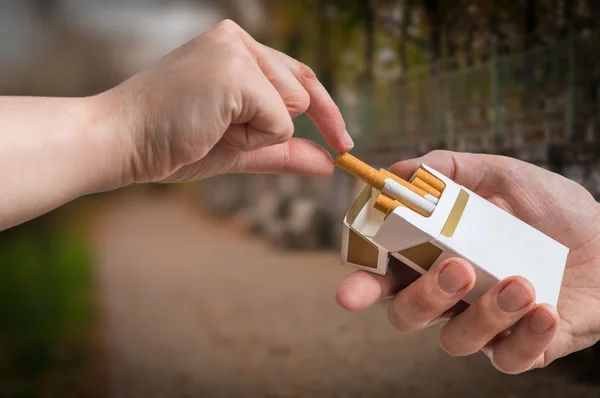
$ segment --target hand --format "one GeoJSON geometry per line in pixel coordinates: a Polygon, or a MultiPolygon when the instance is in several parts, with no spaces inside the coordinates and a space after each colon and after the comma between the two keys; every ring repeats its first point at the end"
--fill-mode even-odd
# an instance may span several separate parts
{"type": "Polygon", "coordinates": [[[174,182],[194,180],[222,173],[297,173],[316,176],[327,176],[333,172],[333,160],[324,149],[309,141],[291,138],[294,130],[292,118],[306,112],[332,148],[340,152],[347,151],[353,146],[338,108],[309,67],[281,53],[256,42],[251,36],[231,21],[224,21],[166,56],[154,67],[135,76],[114,89],[98,96],[95,100],[104,113],[112,116],[108,131],[113,131],[125,153],[124,183],[157,181],[174,182]]]}
{"type": "Polygon", "coordinates": [[[397,292],[389,301],[388,312],[390,322],[401,331],[414,331],[441,320],[448,320],[440,330],[439,341],[442,348],[451,355],[464,356],[483,350],[496,368],[507,373],[519,373],[533,368],[544,367],[556,359],[594,344],[600,337],[600,207],[591,195],[578,184],[563,177],[527,163],[505,157],[435,151],[421,158],[398,163],[391,167],[392,172],[407,178],[421,163],[425,163],[570,248],[557,310],[546,304],[535,304],[535,291],[527,281],[518,277],[511,277],[499,282],[470,307],[459,301],[475,284],[475,275],[471,265],[460,259],[450,259],[440,264],[398,292],[403,274],[380,276],[360,271],[351,274],[338,288],[337,299],[341,306],[350,311],[363,310],[376,302],[397,292]],[[511,333],[506,329],[516,323],[511,333]]]}
{"type": "Polygon", "coordinates": [[[232,21],[223,21],[208,31],[164,57],[153,67],[136,75],[113,89],[95,96],[83,98],[0,97],[0,192],[0,230],[25,222],[81,196],[116,189],[133,183],[189,181],[224,173],[293,173],[325,177],[333,172],[333,160],[327,151],[312,142],[291,138],[294,127],[291,119],[305,112],[311,118],[329,146],[337,152],[347,151],[353,146],[338,108],[310,68],[283,54],[258,43],[232,21]]]}

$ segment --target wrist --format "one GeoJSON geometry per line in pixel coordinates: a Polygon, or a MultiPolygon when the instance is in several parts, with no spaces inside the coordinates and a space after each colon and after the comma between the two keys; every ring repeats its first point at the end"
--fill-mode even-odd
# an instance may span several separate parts
{"type": "Polygon", "coordinates": [[[81,135],[77,141],[83,148],[82,152],[89,156],[87,163],[92,169],[94,177],[89,179],[90,183],[87,189],[88,193],[103,192],[120,188],[133,183],[129,170],[131,147],[131,142],[125,129],[120,126],[117,114],[107,99],[103,94],[90,97],[82,98],[79,102],[77,111],[80,127],[76,129],[81,135]]]}
{"type": "MultiPolygon", "coordinates": [[[[165,136],[160,136],[158,140],[148,139],[148,126],[153,112],[146,112],[148,102],[151,102],[140,87],[144,85],[143,74],[135,76],[127,82],[94,97],[89,98],[91,111],[92,124],[96,126],[97,136],[101,139],[106,141],[108,148],[112,151],[111,155],[114,165],[118,165],[118,175],[112,175],[119,187],[125,186],[136,183],[145,183],[160,180],[162,164],[158,161],[154,161],[158,146],[163,143],[165,136]]],[[[157,97],[153,101],[161,101],[157,97]]]]}

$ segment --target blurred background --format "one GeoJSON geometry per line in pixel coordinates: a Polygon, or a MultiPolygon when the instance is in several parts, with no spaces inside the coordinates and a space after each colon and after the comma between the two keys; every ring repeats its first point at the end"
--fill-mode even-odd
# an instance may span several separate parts
{"type": "MultiPolygon", "coordinates": [[[[342,172],[329,179],[265,176],[223,176],[192,184],[137,186],[111,193],[83,198],[28,223],[0,233],[0,397],[53,397],[324,396],[382,396],[595,397],[600,396],[598,356],[593,347],[552,364],[549,368],[517,376],[498,374],[482,354],[450,359],[437,347],[437,327],[414,334],[398,334],[387,323],[384,303],[360,314],[345,313],[334,302],[335,285],[350,271],[337,265],[342,217],[359,185],[342,172]]],[[[600,64],[600,8],[594,0],[437,1],[429,0],[7,0],[0,2],[0,95],[85,96],[110,88],[226,17],[234,20],[261,41],[311,65],[339,105],[357,145],[354,153],[380,167],[439,148],[510,155],[566,175],[600,197],[600,169],[598,163],[600,64]]],[[[296,135],[324,142],[306,117],[296,119],[296,135]]]]}

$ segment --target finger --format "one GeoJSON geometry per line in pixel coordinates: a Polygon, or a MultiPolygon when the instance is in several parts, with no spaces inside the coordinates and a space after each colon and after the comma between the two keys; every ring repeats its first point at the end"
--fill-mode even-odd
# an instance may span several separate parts
{"type": "Polygon", "coordinates": [[[389,271],[385,276],[363,271],[356,271],[351,274],[341,283],[336,292],[336,302],[343,308],[349,311],[361,311],[371,306],[380,300],[390,295],[395,284],[393,274],[389,271]]]}
{"type": "Polygon", "coordinates": [[[244,42],[247,48],[254,54],[256,58],[264,57],[269,55],[280,59],[288,68],[308,93],[310,100],[310,104],[306,112],[326,141],[329,146],[336,151],[341,152],[349,151],[354,145],[352,140],[345,127],[345,123],[340,111],[327,91],[319,81],[313,71],[307,66],[287,55],[266,46],[254,40],[250,34],[240,28],[235,30],[244,42]]]}
{"type": "Polygon", "coordinates": [[[303,113],[309,108],[310,102],[309,94],[287,67],[281,62],[270,54],[266,53],[263,57],[259,57],[257,61],[260,68],[268,79],[278,92],[282,99],[291,117],[294,118],[303,113]]]}
{"type": "Polygon", "coordinates": [[[408,180],[420,164],[425,164],[458,183],[471,190],[475,190],[480,192],[487,187],[494,187],[502,177],[512,169],[521,163],[514,159],[512,163],[506,158],[499,156],[477,154],[459,153],[449,151],[437,150],[431,152],[424,156],[395,163],[390,167],[390,171],[408,180]]]}
{"type": "Polygon", "coordinates": [[[506,337],[495,342],[487,347],[487,354],[496,368],[506,373],[514,374],[523,372],[527,370],[545,365],[543,354],[550,344],[557,331],[559,317],[557,311],[551,306],[547,304],[542,304],[534,307],[526,316],[521,319],[512,333],[506,337]]]}
{"type": "Polygon", "coordinates": [[[290,139],[294,130],[294,126],[285,104],[276,89],[256,65],[256,70],[252,70],[252,64],[248,64],[248,77],[241,89],[241,97],[236,108],[232,110],[231,124],[224,134],[222,140],[231,149],[236,149],[242,151],[249,151],[275,144],[282,143],[290,139]]]}
{"type": "Polygon", "coordinates": [[[388,308],[388,317],[393,326],[402,331],[411,331],[420,329],[453,307],[465,295],[471,290],[475,282],[475,274],[471,265],[462,259],[454,258],[445,261],[435,266],[420,278],[397,294],[391,301],[388,308]]]}
{"type": "Polygon", "coordinates": [[[330,176],[333,172],[333,161],[330,154],[320,146],[308,140],[294,138],[284,143],[266,147],[250,152],[238,151],[218,144],[202,160],[185,166],[178,170],[162,182],[176,182],[193,181],[221,174],[239,173],[298,174],[317,177],[330,176]]]}
{"type": "Polygon", "coordinates": [[[354,144],[350,136],[346,130],[346,126],[340,111],[330,95],[310,67],[287,55],[256,42],[253,46],[260,56],[274,58],[280,60],[296,78],[298,82],[302,85],[308,94],[310,103],[306,111],[307,116],[311,119],[329,146],[336,151],[341,152],[346,152],[353,148],[354,144]]]}
{"type": "Polygon", "coordinates": [[[326,150],[314,142],[305,139],[293,138],[285,143],[262,148],[254,151],[239,154],[240,158],[238,162],[239,168],[232,172],[243,173],[253,173],[298,174],[319,177],[326,177],[332,175],[334,169],[332,157],[326,150]]]}
{"type": "Polygon", "coordinates": [[[339,305],[343,308],[350,311],[360,311],[368,308],[378,301],[390,296],[407,287],[421,276],[420,274],[395,258],[391,257],[386,275],[382,276],[375,274],[361,271],[351,274],[341,283],[336,292],[336,299],[339,305]]]}
{"type": "Polygon", "coordinates": [[[534,306],[535,298],[534,288],[526,279],[518,277],[510,277],[498,283],[462,313],[449,320],[440,331],[439,340],[441,347],[451,355],[459,356],[468,355],[480,350],[497,335],[517,322],[534,306]]]}

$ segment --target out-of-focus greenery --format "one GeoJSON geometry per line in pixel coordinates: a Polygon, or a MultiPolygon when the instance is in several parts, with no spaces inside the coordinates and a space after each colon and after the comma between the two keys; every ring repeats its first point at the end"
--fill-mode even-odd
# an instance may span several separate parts
{"type": "MultiPolygon", "coordinates": [[[[598,69],[596,59],[585,54],[593,54],[600,35],[596,21],[600,18],[600,8],[591,6],[590,0],[524,0],[516,2],[461,0],[443,2],[432,0],[298,0],[268,3],[271,30],[266,42],[311,66],[342,111],[348,130],[357,144],[354,151],[394,150],[423,153],[436,148],[476,151],[497,151],[514,156],[528,146],[537,147],[540,140],[581,141],[591,126],[597,126],[598,69]]],[[[303,116],[295,120],[296,136],[324,143],[314,126],[303,116]]],[[[542,151],[534,150],[528,156],[528,161],[541,162],[546,158],[542,151]]]]}
{"type": "Polygon", "coordinates": [[[22,397],[73,393],[81,382],[81,372],[93,359],[88,356],[89,340],[93,333],[92,285],[88,253],[82,237],[73,230],[57,227],[51,215],[2,232],[0,238],[0,396],[17,396],[22,397]]]}

